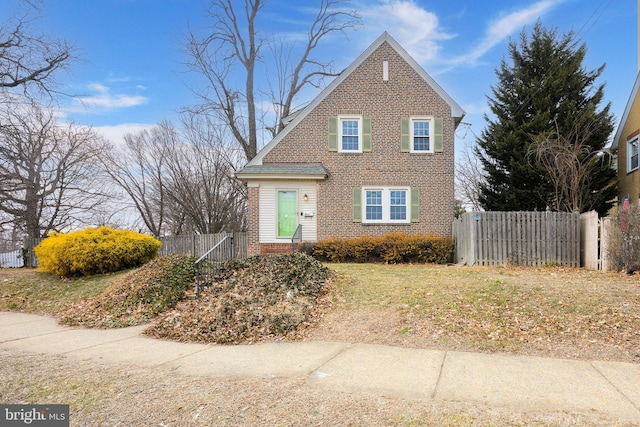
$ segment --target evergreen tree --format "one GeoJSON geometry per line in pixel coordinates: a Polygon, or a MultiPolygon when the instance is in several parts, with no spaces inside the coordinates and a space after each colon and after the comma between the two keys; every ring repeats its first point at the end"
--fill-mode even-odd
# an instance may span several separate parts
{"type": "MultiPolygon", "coordinates": [[[[531,153],[532,144],[543,135],[555,135],[555,139],[560,140],[567,135],[583,134],[584,156],[602,151],[613,129],[613,117],[610,113],[610,103],[599,110],[604,94],[604,84],[596,85],[595,81],[602,73],[604,65],[593,71],[586,71],[582,65],[586,52],[585,44],[577,48],[572,31],[558,39],[556,30],[546,30],[538,21],[529,40],[524,29],[520,36],[520,45],[514,42],[509,45],[510,64],[503,60],[497,72],[498,84],[492,88],[493,98],[489,97],[489,106],[493,115],[485,117],[487,124],[477,141],[476,153],[483,164],[487,181],[481,185],[480,202],[484,209],[497,211],[544,210],[557,205],[553,199],[556,195],[547,172],[531,153]]],[[[594,209],[603,215],[608,211],[617,192],[616,174],[603,155],[603,161],[595,163],[583,188],[583,211],[594,209]]]]}

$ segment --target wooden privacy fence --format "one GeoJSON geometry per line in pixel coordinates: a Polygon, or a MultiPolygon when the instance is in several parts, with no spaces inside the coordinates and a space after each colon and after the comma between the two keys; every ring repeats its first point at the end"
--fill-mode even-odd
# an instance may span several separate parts
{"type": "Polygon", "coordinates": [[[511,264],[529,266],[538,266],[552,263],[576,267],[580,267],[580,215],[576,213],[542,212],[470,212],[464,214],[454,222],[453,233],[456,244],[456,260],[471,265],[492,265],[511,264]]]}
{"type": "MultiPolygon", "coordinates": [[[[248,237],[246,232],[237,232],[231,233],[223,232],[221,233],[202,235],[189,235],[163,236],[158,238],[162,243],[162,247],[158,255],[164,255],[178,253],[185,254],[189,254],[200,257],[226,237],[233,237],[233,253],[235,258],[246,258],[248,247],[248,237]]],[[[27,267],[34,268],[38,267],[38,261],[33,250],[42,240],[40,237],[35,239],[24,239],[22,249],[6,254],[0,254],[0,268],[5,267],[27,267]]]]}
{"type": "Polygon", "coordinates": [[[202,235],[187,235],[163,236],[158,238],[162,243],[162,247],[160,251],[160,255],[164,255],[177,253],[188,254],[198,257],[203,255],[226,237],[233,237],[233,253],[235,258],[246,258],[248,247],[248,237],[246,232],[235,232],[231,233],[225,232],[202,235]]]}
{"type": "Polygon", "coordinates": [[[24,254],[21,248],[13,251],[0,253],[0,268],[16,268],[24,266],[24,254]]]}

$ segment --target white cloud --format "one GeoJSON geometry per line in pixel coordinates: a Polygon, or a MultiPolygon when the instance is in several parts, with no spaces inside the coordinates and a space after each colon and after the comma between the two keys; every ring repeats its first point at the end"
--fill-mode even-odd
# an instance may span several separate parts
{"type": "Polygon", "coordinates": [[[89,84],[89,89],[94,92],[94,95],[83,96],[74,98],[74,101],[83,105],[89,108],[96,107],[103,109],[110,109],[127,108],[141,105],[147,102],[148,98],[140,95],[112,94],[111,95],[110,88],[102,84],[97,83],[89,84]]]}
{"type": "MultiPolygon", "coordinates": [[[[438,16],[434,13],[417,4],[415,0],[381,0],[376,4],[359,4],[358,11],[362,16],[366,37],[369,41],[378,36],[382,31],[387,30],[409,53],[412,57],[422,64],[430,61],[448,65],[447,70],[462,64],[473,64],[493,48],[521,30],[526,25],[533,23],[541,16],[565,0],[540,0],[524,8],[507,13],[501,13],[498,18],[488,24],[483,36],[479,37],[480,41],[466,54],[448,60],[440,56],[441,41],[455,38],[456,34],[450,33],[439,24],[438,16]]],[[[437,75],[444,71],[440,70],[437,75]]]]}
{"type": "Polygon", "coordinates": [[[131,123],[122,124],[111,126],[97,126],[93,128],[96,131],[106,139],[115,144],[121,144],[124,140],[124,135],[129,133],[134,134],[144,130],[149,130],[157,124],[131,123]]]}
{"type": "Polygon", "coordinates": [[[407,51],[416,61],[422,63],[436,58],[439,50],[438,40],[452,39],[454,35],[448,34],[439,27],[438,17],[434,14],[417,5],[413,0],[385,0],[376,6],[369,3],[358,8],[362,17],[366,33],[373,33],[376,38],[382,31],[387,30],[407,51]]]}
{"type": "Polygon", "coordinates": [[[453,65],[459,65],[464,63],[468,63],[472,64],[483,56],[491,49],[505,40],[515,33],[520,31],[524,26],[535,21],[546,12],[565,0],[541,0],[524,9],[518,10],[505,15],[498,19],[490,23],[482,39],[471,52],[467,54],[454,59],[451,63],[453,65]]]}

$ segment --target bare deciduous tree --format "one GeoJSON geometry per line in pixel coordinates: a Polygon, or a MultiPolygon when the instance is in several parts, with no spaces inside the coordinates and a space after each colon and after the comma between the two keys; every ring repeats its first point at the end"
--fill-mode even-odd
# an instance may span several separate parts
{"type": "MultiPolygon", "coordinates": [[[[554,191],[551,199],[549,208],[554,211],[567,212],[584,212],[593,208],[587,204],[589,200],[595,201],[599,200],[592,194],[587,194],[590,188],[594,188],[591,181],[597,176],[596,172],[602,169],[611,168],[613,159],[610,153],[605,150],[595,150],[587,143],[593,130],[592,125],[581,126],[577,124],[566,134],[562,134],[558,128],[553,134],[546,134],[535,136],[529,150],[528,156],[538,164],[542,166],[547,173],[554,191]]],[[[604,190],[614,182],[605,183],[595,187],[604,190]]]]}
{"type": "Polygon", "coordinates": [[[185,114],[182,123],[184,143],[172,151],[173,158],[170,164],[170,175],[174,191],[170,192],[173,201],[190,222],[189,227],[193,232],[205,234],[223,231],[238,231],[246,228],[246,187],[233,176],[243,159],[237,148],[230,144],[230,137],[224,133],[224,128],[215,126],[208,121],[206,116],[190,114],[185,114]]]}
{"type": "Polygon", "coordinates": [[[240,230],[245,226],[245,210],[246,192],[243,186],[232,176],[240,156],[233,156],[234,151],[219,141],[225,136],[219,133],[219,129],[201,121],[201,116],[191,116],[183,123],[184,131],[179,133],[169,122],[164,122],[150,130],[126,136],[124,146],[112,150],[103,157],[103,166],[115,184],[124,191],[139,214],[148,230],[155,235],[196,233],[203,234],[240,230]]]}
{"type": "Polygon", "coordinates": [[[175,137],[175,132],[169,123],[164,122],[150,130],[144,130],[136,134],[127,134],[124,138],[124,147],[115,147],[105,152],[101,159],[105,171],[119,188],[124,191],[140,216],[147,229],[154,235],[158,236],[163,234],[166,221],[165,214],[166,200],[164,178],[166,171],[166,159],[169,147],[175,137]]]}
{"type": "Polygon", "coordinates": [[[295,97],[308,85],[319,88],[324,77],[336,76],[338,74],[331,70],[331,63],[319,61],[312,58],[312,54],[322,39],[331,33],[339,32],[343,33],[350,29],[354,29],[360,21],[360,17],[355,10],[344,10],[340,7],[349,0],[322,0],[315,18],[306,34],[306,42],[295,64],[291,52],[295,51],[294,46],[287,46],[283,40],[272,40],[270,44],[274,61],[276,65],[276,72],[277,90],[272,90],[270,96],[276,114],[274,126],[267,127],[273,137],[285,127],[282,118],[289,116],[293,112],[295,97]]]}
{"type": "Polygon", "coordinates": [[[640,270],[640,207],[636,205],[624,205],[618,206],[617,212],[611,217],[611,222],[605,222],[604,232],[607,236],[606,238],[607,246],[601,249],[606,252],[611,269],[632,273],[640,270]]]}
{"type": "Polygon", "coordinates": [[[53,77],[56,71],[64,69],[72,62],[74,50],[66,40],[53,38],[33,32],[30,26],[34,20],[33,15],[39,12],[34,2],[25,2],[29,11],[17,17],[12,18],[0,24],[0,88],[6,89],[17,88],[22,88],[25,94],[33,87],[41,92],[51,94],[55,91],[53,77]]]}
{"type": "Polygon", "coordinates": [[[482,207],[479,201],[479,197],[481,193],[481,185],[484,181],[484,177],[482,171],[482,165],[479,159],[468,150],[463,152],[462,157],[456,161],[456,175],[455,173],[457,198],[465,205],[470,206],[473,211],[481,211],[482,207]]]}
{"type": "MultiPolygon", "coordinates": [[[[244,0],[243,10],[239,11],[232,0],[211,0],[209,15],[213,22],[209,34],[203,38],[190,31],[184,50],[190,58],[188,65],[189,69],[201,75],[207,83],[207,90],[197,92],[202,100],[199,110],[212,114],[228,126],[234,138],[242,148],[247,160],[251,160],[258,152],[258,139],[257,96],[261,91],[257,89],[255,75],[267,37],[255,26],[258,16],[265,4],[265,0],[244,0]],[[237,83],[236,79],[244,80],[242,85],[237,83]]],[[[272,41],[275,64],[278,71],[276,90],[266,88],[261,92],[269,94],[270,100],[276,107],[276,125],[268,127],[273,135],[283,128],[281,118],[289,114],[296,96],[307,84],[316,84],[321,76],[334,75],[329,69],[329,64],[311,59],[311,54],[321,40],[329,34],[335,32],[342,32],[354,26],[359,19],[355,11],[345,11],[340,6],[348,0],[320,0],[319,10],[307,34],[306,47],[297,61],[291,61],[282,45],[272,41]]]]}
{"type": "Polygon", "coordinates": [[[104,145],[92,129],[73,124],[59,125],[52,110],[33,104],[19,106],[14,103],[4,105],[0,112],[0,211],[4,213],[3,217],[32,238],[42,237],[49,231],[75,227],[89,222],[93,210],[105,201],[104,179],[98,174],[97,159],[104,145]]]}

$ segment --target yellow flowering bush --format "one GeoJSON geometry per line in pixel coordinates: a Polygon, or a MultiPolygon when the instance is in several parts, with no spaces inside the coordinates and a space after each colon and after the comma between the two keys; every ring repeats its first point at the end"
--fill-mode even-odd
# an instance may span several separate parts
{"type": "Polygon", "coordinates": [[[39,270],[61,276],[83,276],[113,272],[125,269],[137,267],[156,257],[161,246],[161,242],[151,236],[128,230],[116,230],[105,226],[97,228],[88,228],[81,231],[66,233],[53,233],[46,238],[38,245],[34,249],[39,262],[39,270]]]}

